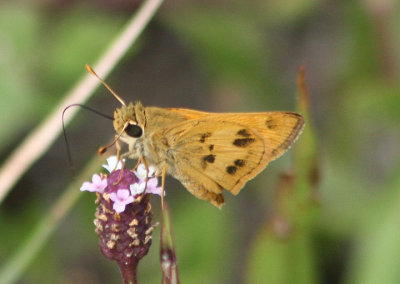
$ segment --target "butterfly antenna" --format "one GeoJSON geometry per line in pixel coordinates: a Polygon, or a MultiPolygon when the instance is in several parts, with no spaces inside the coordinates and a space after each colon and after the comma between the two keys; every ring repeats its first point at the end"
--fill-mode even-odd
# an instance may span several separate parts
{"type": "Polygon", "coordinates": [[[123,131],[118,135],[117,135],[113,141],[108,145],[101,147],[98,149],[98,154],[101,155],[105,153],[108,149],[109,148],[112,146],[118,141],[120,137],[123,133],[123,131]]]}
{"type": "MultiPolygon", "coordinates": [[[[127,123],[126,122],[120,134],[116,135],[115,139],[109,144],[109,145],[101,147],[98,150],[98,154],[102,155],[103,154],[112,146],[116,143],[124,132],[126,128],[129,124],[127,123]]],[[[117,146],[118,148],[118,143],[117,146]]]]}
{"type": "Polygon", "coordinates": [[[64,120],[64,116],[65,112],[70,106],[68,106],[63,110],[62,115],[62,122],[63,134],[66,147],[68,160],[68,163],[72,172],[74,173],[74,166],[72,161],[72,157],[70,149],[70,145],[67,136],[66,129],[64,120]]]}
{"type": "Polygon", "coordinates": [[[121,104],[125,106],[126,104],[121,97],[116,94],[111,88],[101,77],[97,75],[93,69],[92,69],[87,63],[85,67],[88,72],[96,77],[110,92],[121,104]]]}
{"type": "Polygon", "coordinates": [[[92,108],[85,105],[79,104],[71,104],[64,108],[63,112],[62,113],[62,122],[63,134],[66,145],[67,154],[68,158],[68,162],[72,171],[74,171],[74,167],[71,154],[69,141],[67,135],[64,118],[64,116],[66,112],[69,108],[78,106],[82,108],[90,111],[104,117],[108,119],[113,120],[113,117],[109,116],[98,111],[92,108]]]}

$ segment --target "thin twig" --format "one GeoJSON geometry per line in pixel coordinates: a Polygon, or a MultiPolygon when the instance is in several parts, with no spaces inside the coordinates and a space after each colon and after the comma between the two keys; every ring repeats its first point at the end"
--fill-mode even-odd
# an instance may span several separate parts
{"type": "MultiPolygon", "coordinates": [[[[43,154],[51,145],[61,132],[61,114],[63,109],[68,105],[74,103],[83,103],[87,101],[100,82],[88,74],[83,77],[46,119],[36,128],[30,134],[9,157],[5,162],[0,169],[0,204],[11,188],[36,160],[40,158],[43,154]]],[[[164,0],[148,0],[142,5],[123,31],[116,38],[111,45],[94,66],[96,71],[101,77],[105,78],[136,40],[164,0]]],[[[76,113],[78,108],[70,110],[65,117],[66,125],[76,113]]]]}

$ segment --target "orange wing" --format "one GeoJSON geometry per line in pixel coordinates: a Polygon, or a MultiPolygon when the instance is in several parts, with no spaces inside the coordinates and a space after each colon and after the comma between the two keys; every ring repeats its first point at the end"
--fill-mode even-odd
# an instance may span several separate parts
{"type": "MultiPolygon", "coordinates": [[[[275,159],[285,152],[299,135],[304,124],[304,120],[302,116],[296,113],[288,112],[244,113],[230,113],[220,114],[178,109],[170,110],[185,115],[189,120],[173,126],[164,132],[165,137],[169,140],[169,144],[182,173],[190,169],[194,170],[200,175],[204,175],[211,179],[217,184],[235,194],[239,192],[246,182],[257,175],[270,161],[275,159]],[[246,166],[240,165],[246,162],[246,166]]],[[[211,187],[207,191],[216,192],[220,191],[211,187]]],[[[184,175],[189,177],[189,172],[184,175]]]]}

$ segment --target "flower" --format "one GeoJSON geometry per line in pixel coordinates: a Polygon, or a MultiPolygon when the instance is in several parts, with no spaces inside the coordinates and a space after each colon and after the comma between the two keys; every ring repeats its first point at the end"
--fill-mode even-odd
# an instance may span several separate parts
{"type": "Polygon", "coordinates": [[[155,167],[151,165],[148,168],[149,171],[147,173],[146,167],[142,162],[137,168],[135,173],[138,178],[145,181],[146,177],[153,177],[153,176],[155,172],[155,167]]]}
{"type": "MultiPolygon", "coordinates": [[[[157,187],[158,183],[158,179],[156,178],[149,178],[147,182],[146,193],[154,194],[159,195],[161,196],[162,190],[162,188],[161,187],[157,187]]],[[[165,195],[165,190],[164,192],[164,197],[165,195]]]]}
{"type": "Polygon", "coordinates": [[[82,191],[97,192],[102,193],[107,186],[107,179],[102,179],[100,175],[96,174],[95,173],[92,177],[92,183],[88,182],[84,182],[81,187],[80,190],[82,191]]]}
{"type": "Polygon", "coordinates": [[[125,161],[125,159],[122,159],[122,162],[118,160],[117,156],[114,155],[107,158],[107,165],[103,165],[103,169],[104,168],[110,173],[113,171],[117,170],[122,169],[123,165],[123,164],[125,161]]]}
{"type": "Polygon", "coordinates": [[[133,197],[134,196],[138,195],[144,192],[145,191],[146,183],[144,182],[140,183],[135,183],[130,185],[130,191],[133,197]]]}
{"type": "Polygon", "coordinates": [[[95,220],[94,221],[96,228],[95,230],[99,237],[99,246],[101,251],[106,258],[116,261],[121,271],[125,283],[135,283],[130,281],[125,281],[136,269],[137,265],[142,258],[147,254],[152,242],[152,234],[154,227],[151,223],[152,217],[150,201],[150,195],[145,193],[138,178],[133,171],[126,169],[122,169],[111,172],[108,177],[108,185],[103,193],[97,193],[95,220]],[[133,196],[130,191],[131,185],[137,185],[140,189],[141,193],[133,196]]]}
{"type": "Polygon", "coordinates": [[[118,213],[125,211],[125,209],[126,205],[134,202],[134,199],[132,195],[130,195],[130,191],[127,189],[118,189],[117,192],[112,192],[110,195],[110,199],[114,202],[113,205],[113,209],[118,213]]]}
{"type": "Polygon", "coordinates": [[[100,174],[102,175],[94,174],[92,178],[92,182],[84,182],[81,187],[82,191],[96,192],[97,198],[96,202],[97,206],[96,210],[94,223],[96,227],[95,230],[99,237],[99,246],[101,251],[108,259],[116,261],[119,267],[125,283],[132,282],[124,280],[131,280],[131,276],[136,274],[136,268],[139,261],[147,254],[152,242],[152,233],[155,227],[151,224],[152,218],[150,199],[150,193],[157,194],[161,194],[161,188],[157,186],[159,181],[154,177],[155,167],[149,167],[147,172],[145,165],[139,165],[137,172],[124,168],[124,160],[120,161],[116,156],[110,156],[107,160],[107,164],[102,166],[110,173],[108,175],[100,174]]]}
{"type": "MultiPolygon", "coordinates": [[[[138,178],[139,178],[141,183],[145,185],[141,185],[141,187],[145,186],[146,190],[145,192],[147,193],[159,195],[161,196],[161,191],[162,191],[161,187],[157,187],[158,183],[158,179],[155,177],[153,177],[156,171],[154,166],[150,165],[148,168],[148,172],[146,171],[146,167],[142,162],[137,168],[135,173],[138,178]],[[146,176],[150,178],[147,181],[147,187],[146,184],[146,176]]],[[[131,187],[131,191],[132,193],[132,189],[131,187]]]]}

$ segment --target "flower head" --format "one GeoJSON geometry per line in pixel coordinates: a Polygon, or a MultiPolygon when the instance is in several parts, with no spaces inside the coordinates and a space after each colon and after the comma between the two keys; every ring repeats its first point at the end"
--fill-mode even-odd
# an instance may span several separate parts
{"type": "Polygon", "coordinates": [[[102,166],[111,173],[107,178],[107,179],[95,173],[92,178],[92,182],[84,182],[81,188],[81,191],[97,192],[102,194],[107,193],[113,205],[113,209],[118,213],[124,212],[127,205],[139,200],[145,194],[154,194],[161,195],[162,190],[158,185],[158,179],[154,177],[155,169],[153,166],[149,166],[148,173],[144,164],[140,164],[135,172],[122,168],[124,160],[122,162],[118,160],[116,156],[110,156],[107,160],[107,164],[102,166]]]}
{"type": "Polygon", "coordinates": [[[115,155],[107,159],[107,165],[102,165],[106,170],[110,172],[106,179],[98,174],[93,175],[92,182],[87,182],[83,183],[81,190],[96,192],[98,197],[96,201],[97,206],[94,223],[96,227],[96,232],[99,237],[99,245],[102,252],[108,259],[115,260],[120,267],[121,271],[126,270],[133,269],[140,259],[146,255],[152,242],[152,232],[154,227],[151,223],[152,216],[151,211],[151,206],[149,202],[150,197],[149,193],[156,194],[161,194],[161,188],[157,187],[158,181],[156,177],[153,177],[155,171],[154,167],[149,167],[148,174],[144,165],[139,165],[138,170],[136,172],[123,168],[123,162],[119,161],[115,155]]]}

